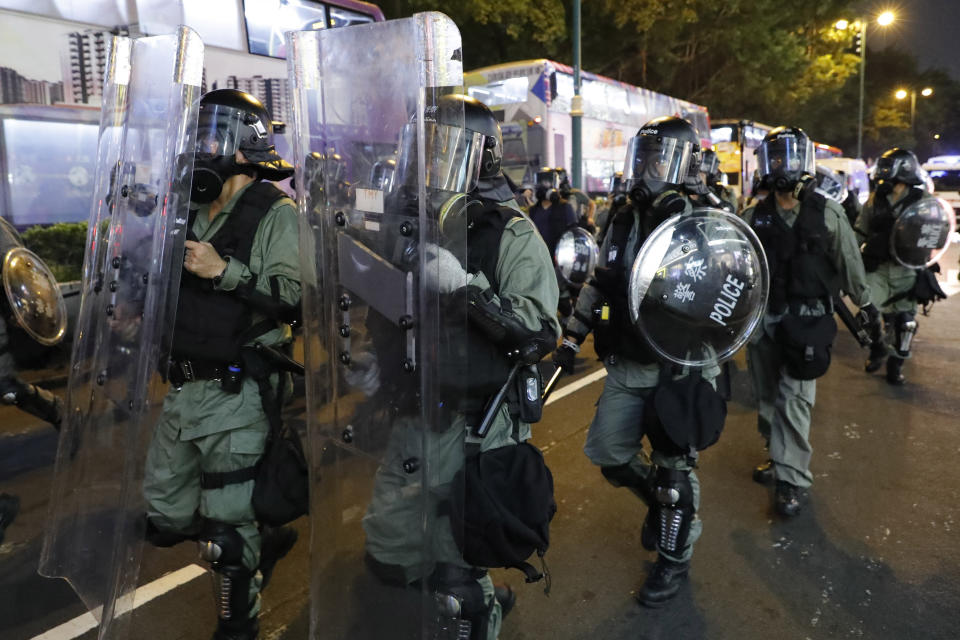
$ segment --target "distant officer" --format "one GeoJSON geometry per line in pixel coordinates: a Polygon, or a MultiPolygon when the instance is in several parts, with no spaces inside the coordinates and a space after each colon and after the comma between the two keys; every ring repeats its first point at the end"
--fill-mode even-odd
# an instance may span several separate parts
{"type": "Polygon", "coordinates": [[[703,153],[699,172],[702,180],[713,193],[724,202],[728,203],[731,212],[736,213],[738,208],[737,203],[737,197],[734,191],[722,182],[723,175],[720,169],[720,163],[719,158],[714,150],[710,149],[705,149],[703,153]]]}
{"type": "Polygon", "coordinates": [[[293,201],[271,183],[291,176],[294,168],[279,157],[272,143],[272,123],[266,108],[252,95],[225,88],[201,97],[190,216],[169,375],[171,386],[147,456],[144,485],[148,542],[166,547],[188,539],[199,540],[202,558],[211,563],[217,581],[218,625],[213,640],[252,640],[258,637],[261,589],[278,557],[284,555],[296,540],[295,531],[288,528],[261,530],[252,505],[253,483],[269,430],[268,411],[279,411],[276,396],[281,375],[268,369],[243,348],[256,342],[269,346],[283,344],[291,335],[283,319],[300,301],[297,212],[293,201]]]}
{"type": "Polygon", "coordinates": [[[877,187],[856,223],[856,231],[863,242],[862,257],[873,299],[881,306],[885,331],[881,336],[879,331],[874,334],[865,370],[869,373],[880,369],[886,359],[886,381],[893,385],[902,385],[905,381],[902,369],[905,359],[910,357],[912,340],[917,330],[916,314],[918,302],[910,293],[917,281],[918,269],[905,266],[894,259],[891,253],[891,237],[896,220],[907,208],[921,201],[935,198],[925,190],[920,164],[912,151],[894,147],[883,153],[877,163],[875,176],[877,187]]]}
{"type": "MultiPolygon", "coordinates": [[[[702,524],[698,516],[700,490],[691,457],[654,446],[650,456],[643,447],[644,428],[644,410],[664,376],[670,379],[673,367],[664,363],[634,330],[628,306],[628,280],[634,260],[644,242],[657,226],[673,215],[692,212],[692,204],[681,192],[691,164],[699,161],[699,137],[690,122],[671,116],[648,121],[633,140],[624,171],[630,201],[612,213],[602,245],[594,279],[583,286],[574,312],[565,329],[563,343],[554,354],[554,362],[572,373],[575,357],[588,334],[593,330],[595,348],[608,373],[586,441],[584,452],[613,486],[630,488],[648,507],[641,540],[646,549],[658,551],[657,561],[637,595],[639,602],[647,606],[658,606],[675,596],[688,572],[694,544],[701,534],[702,524]],[[658,527],[657,513],[670,496],[677,496],[675,522],[670,526],[658,527]]],[[[712,384],[720,369],[715,366],[702,370],[702,376],[712,384]]]]}
{"type": "Polygon", "coordinates": [[[754,480],[766,484],[776,481],[774,509],[783,516],[793,516],[800,512],[804,490],[813,484],[809,465],[812,452],[809,435],[817,378],[829,367],[829,350],[836,332],[832,301],[841,288],[872,319],[879,315],[872,303],[855,237],[842,208],[815,191],[815,160],[813,144],[803,130],[793,127],[779,127],[767,134],[757,151],[761,182],[770,186],[772,192],[744,213],[744,219],[752,226],[764,247],[771,274],[770,295],[762,329],[756,333],[748,348],[748,362],[758,408],[758,427],[769,452],[769,460],[754,470],[754,480]]]}

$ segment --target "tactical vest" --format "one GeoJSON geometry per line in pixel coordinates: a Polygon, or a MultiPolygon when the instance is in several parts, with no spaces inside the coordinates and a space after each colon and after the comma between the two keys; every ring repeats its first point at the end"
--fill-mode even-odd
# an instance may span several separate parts
{"type": "MultiPolygon", "coordinates": [[[[508,378],[512,365],[503,346],[494,344],[487,336],[466,322],[465,310],[457,308],[454,313],[465,313],[450,324],[441,326],[440,339],[440,386],[452,393],[465,393],[471,399],[482,403],[498,391],[508,378]]],[[[466,269],[468,273],[484,273],[494,293],[499,294],[499,282],[496,271],[504,231],[510,221],[521,216],[517,211],[490,201],[472,203],[468,210],[466,269]]],[[[500,298],[501,308],[509,312],[510,304],[508,299],[500,298]]]]}
{"type": "Polygon", "coordinates": [[[873,215],[869,224],[867,240],[863,249],[863,260],[866,271],[871,272],[876,270],[882,263],[893,259],[890,250],[890,239],[896,219],[895,213],[900,213],[907,207],[923,198],[925,192],[917,187],[912,187],[904,197],[895,204],[891,204],[887,197],[875,195],[873,201],[873,215]]]}
{"type": "Polygon", "coordinates": [[[840,279],[836,267],[825,251],[829,240],[825,220],[825,199],[819,194],[813,193],[804,197],[795,223],[791,228],[777,212],[774,195],[770,194],[755,207],[752,227],[764,247],[770,272],[771,282],[768,308],[773,312],[781,314],[791,304],[813,304],[819,300],[829,308],[830,300],[839,293],[840,279]]]}
{"type": "Polygon", "coordinates": [[[660,361],[655,353],[637,333],[630,316],[627,290],[629,285],[630,272],[635,258],[644,241],[662,220],[651,220],[641,217],[642,228],[639,233],[634,251],[627,255],[627,243],[634,224],[634,206],[624,206],[618,210],[609,224],[610,241],[608,245],[605,267],[596,267],[594,281],[603,298],[600,304],[609,306],[609,320],[598,320],[599,310],[593,310],[594,348],[600,359],[606,359],[608,355],[616,355],[643,364],[650,364],[660,361]]]}
{"type": "MultiPolygon", "coordinates": [[[[173,341],[172,353],[173,359],[196,359],[222,363],[234,362],[238,360],[241,347],[252,339],[272,328],[273,324],[252,326],[252,307],[232,292],[215,290],[211,279],[201,278],[185,270],[182,274],[173,341]]],[[[256,182],[247,188],[236,203],[227,220],[209,241],[221,257],[234,259],[243,264],[249,265],[253,241],[260,223],[274,203],[287,195],[270,182],[256,182]]],[[[191,230],[198,210],[191,210],[189,219],[187,239],[198,240],[191,230]]]]}

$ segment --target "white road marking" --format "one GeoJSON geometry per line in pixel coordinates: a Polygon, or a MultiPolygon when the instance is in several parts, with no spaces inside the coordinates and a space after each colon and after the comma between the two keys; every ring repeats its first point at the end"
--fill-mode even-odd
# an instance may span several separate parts
{"type": "MultiPolygon", "coordinates": [[[[138,588],[135,593],[132,606],[126,601],[118,605],[116,616],[124,615],[136,608],[206,573],[206,569],[196,564],[192,564],[165,575],[160,578],[138,588]]],[[[32,640],[73,640],[94,629],[100,624],[94,613],[88,612],[32,638],[32,640]]],[[[606,377],[607,373],[605,367],[561,388],[552,394],[545,404],[548,405],[606,377]]]]}
{"type": "MultiPolygon", "coordinates": [[[[196,564],[192,564],[172,572],[136,589],[134,594],[132,607],[127,599],[118,604],[117,608],[116,617],[127,614],[133,609],[142,605],[162,595],[207,573],[206,569],[196,564]]],[[[67,622],[36,636],[31,640],[73,640],[94,629],[99,625],[99,621],[93,613],[87,612],[67,622]]]]}
{"type": "Polygon", "coordinates": [[[559,389],[550,396],[545,404],[548,405],[593,383],[606,377],[607,373],[606,368],[601,369],[559,389]]]}

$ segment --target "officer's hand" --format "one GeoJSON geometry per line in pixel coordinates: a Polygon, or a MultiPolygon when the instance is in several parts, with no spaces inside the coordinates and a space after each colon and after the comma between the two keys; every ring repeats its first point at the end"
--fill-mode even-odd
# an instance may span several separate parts
{"type": "Polygon", "coordinates": [[[207,242],[201,242],[186,240],[185,244],[186,250],[184,261],[184,268],[201,278],[212,279],[222,274],[228,264],[222,259],[213,246],[207,242]]]}
{"type": "Polygon", "coordinates": [[[685,210],[686,202],[683,196],[677,191],[669,190],[659,195],[652,203],[652,209],[657,213],[667,215],[672,215],[681,213],[685,210]]]}
{"type": "Polygon", "coordinates": [[[797,183],[794,189],[793,196],[797,201],[802,201],[806,195],[813,192],[816,187],[816,178],[805,173],[797,183]]]}
{"type": "Polygon", "coordinates": [[[424,266],[424,286],[430,290],[445,294],[451,293],[467,285],[470,279],[467,273],[459,261],[450,251],[433,244],[428,244],[423,248],[426,259],[424,266]]]}
{"type": "Polygon", "coordinates": [[[561,345],[556,349],[552,357],[554,364],[561,368],[567,374],[573,374],[575,369],[575,360],[579,349],[579,345],[565,337],[561,345]]]}

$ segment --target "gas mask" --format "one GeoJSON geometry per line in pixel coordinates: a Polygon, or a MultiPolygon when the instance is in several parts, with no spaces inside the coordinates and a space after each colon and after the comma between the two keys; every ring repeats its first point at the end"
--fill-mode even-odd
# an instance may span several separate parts
{"type": "Polygon", "coordinates": [[[233,175],[240,173],[240,168],[233,156],[211,156],[207,154],[198,154],[194,161],[193,177],[191,192],[191,201],[200,204],[208,204],[216,200],[221,193],[225,182],[233,175]]]}

